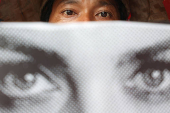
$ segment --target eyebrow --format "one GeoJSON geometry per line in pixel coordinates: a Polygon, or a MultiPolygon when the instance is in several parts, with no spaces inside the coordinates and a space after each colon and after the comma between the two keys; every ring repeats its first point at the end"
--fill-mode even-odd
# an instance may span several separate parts
{"type": "Polygon", "coordinates": [[[64,4],[77,4],[81,2],[78,0],[62,0],[59,4],[63,3],[64,4]]]}
{"type": "Polygon", "coordinates": [[[31,47],[19,46],[15,48],[14,51],[21,52],[26,55],[28,55],[32,57],[33,57],[37,64],[41,64],[45,66],[50,67],[57,66],[66,68],[67,67],[66,63],[65,63],[63,58],[55,52],[51,51],[52,52],[45,52],[44,50],[33,47],[31,47]]]}
{"type": "MultiPolygon", "coordinates": [[[[61,75],[63,75],[67,82],[69,86],[72,90],[73,94],[73,98],[77,100],[77,85],[76,85],[74,80],[70,74],[70,73],[65,70],[65,69],[69,68],[68,67],[64,59],[55,52],[53,52],[49,53],[41,49],[39,49],[32,47],[19,46],[13,49],[15,50],[12,51],[21,52],[25,54],[25,55],[29,55],[33,57],[35,59],[32,61],[21,61],[20,63],[16,63],[14,64],[10,62],[5,64],[2,64],[2,66],[0,66],[0,71],[1,73],[0,78],[0,82],[2,85],[4,81],[3,80],[5,76],[9,73],[14,74],[16,74],[18,78],[19,79],[23,78],[25,74],[30,73],[34,74],[38,72],[39,73],[43,75],[47,80],[51,82],[55,82],[55,80],[53,80],[53,76],[51,76],[46,73],[45,74],[43,70],[41,70],[40,65],[42,65],[43,66],[50,70],[51,72],[52,73],[57,76],[59,76],[62,74],[55,73],[52,71],[59,71],[59,73],[64,73],[61,75]],[[53,66],[57,67],[54,69],[49,69],[50,68],[55,67],[53,66]]],[[[5,105],[2,102],[4,101],[0,101],[0,105],[5,106],[9,106],[11,107],[11,100],[7,95],[3,94],[4,93],[0,91],[0,99],[2,96],[6,96],[5,100],[9,100],[9,102],[5,105]]],[[[59,86],[60,88],[60,85],[59,86]]]]}
{"type": "Polygon", "coordinates": [[[147,59],[145,58],[151,59],[157,55],[157,54],[165,51],[169,49],[170,49],[170,40],[164,40],[166,41],[159,42],[155,44],[150,46],[150,47],[145,48],[137,52],[136,53],[136,58],[140,60],[145,59],[143,58],[147,59]]]}
{"type": "Polygon", "coordinates": [[[13,48],[15,49],[10,51],[13,51],[20,52],[24,54],[32,57],[34,59],[30,61],[21,61],[17,63],[11,62],[11,61],[7,63],[3,63],[1,67],[0,66],[1,77],[0,75],[0,80],[2,80],[9,72],[13,72],[21,77],[27,73],[33,73],[40,72],[39,66],[42,65],[48,68],[49,68],[53,67],[66,69],[68,67],[65,62],[63,58],[58,55],[58,54],[54,52],[48,53],[43,50],[35,48],[28,48],[24,46],[19,46],[15,48],[13,48]]]}
{"type": "MultiPolygon", "coordinates": [[[[152,68],[162,70],[166,68],[164,67],[170,67],[170,62],[169,62],[162,60],[154,60],[154,56],[155,58],[158,54],[167,50],[170,49],[170,40],[165,40],[161,42],[159,42],[157,43],[148,47],[143,48],[139,50],[132,50],[132,53],[130,52],[124,56],[128,55],[129,57],[127,58],[127,62],[129,63],[136,62],[138,59],[140,62],[139,66],[140,65],[134,72],[130,77],[131,78],[135,77],[135,76],[137,73],[138,72],[144,71],[149,68],[152,68]]],[[[118,65],[118,66],[122,66],[122,65],[124,61],[122,63],[121,60],[123,59],[120,59],[118,65]]],[[[170,71],[170,68],[169,69],[170,71]]]]}
{"type": "Polygon", "coordinates": [[[106,1],[100,0],[99,3],[99,5],[104,6],[113,5],[115,5],[111,3],[106,1]]]}
{"type": "Polygon", "coordinates": [[[127,62],[131,63],[137,60],[143,61],[147,61],[151,60],[152,61],[154,57],[158,54],[167,50],[170,49],[170,40],[165,40],[160,42],[159,42],[153,45],[151,45],[147,47],[142,48],[138,50],[134,49],[127,52],[123,54],[122,53],[123,57],[118,61],[118,67],[121,66],[123,65],[121,64],[125,64],[122,62],[126,62],[123,60],[121,59],[126,57],[127,60],[126,61],[127,62]]]}
{"type": "MultiPolygon", "coordinates": [[[[8,41],[7,38],[4,37],[0,35],[0,41],[1,39],[0,45],[1,49],[5,50],[6,49],[8,50],[17,52],[22,53],[26,55],[31,56],[34,60],[35,62],[36,60],[36,64],[42,64],[42,65],[50,67],[57,66],[66,68],[67,66],[63,58],[55,52],[53,51],[47,52],[42,49],[41,49],[37,47],[31,46],[33,47],[25,47],[27,46],[20,44],[22,45],[15,44],[8,41]],[[12,44],[13,48],[11,49],[10,45],[11,46],[12,44]]],[[[10,62],[8,63],[12,63],[14,62],[10,62]]]]}
{"type": "MultiPolygon", "coordinates": [[[[0,73],[1,71],[0,79],[0,83],[2,83],[4,78],[9,72],[9,71],[17,73],[14,73],[20,75],[20,77],[29,71],[30,72],[35,73],[39,70],[41,74],[42,72],[45,74],[38,66],[42,65],[48,68],[53,69],[51,68],[56,67],[55,71],[63,71],[63,74],[66,79],[66,80],[68,83],[68,84],[72,90],[73,94],[73,98],[77,100],[78,99],[77,88],[77,83],[76,85],[74,78],[70,75],[72,75],[70,72],[66,71],[68,69],[68,65],[64,58],[58,54],[54,51],[53,50],[49,52],[50,51],[46,52],[45,50],[34,46],[28,47],[24,45],[18,45],[15,41],[15,43],[9,41],[6,36],[4,36],[0,35],[0,49],[8,49],[12,51],[20,52],[26,55],[33,57],[34,60],[32,61],[21,61],[18,63],[9,62],[4,64],[0,65],[0,73]],[[12,46],[13,48],[10,47],[12,46]],[[20,69],[22,68],[23,70],[20,69]]],[[[5,100],[9,100],[9,103],[8,101],[7,106],[11,106],[11,101],[9,97],[1,92],[0,90],[0,98],[4,96],[6,97],[5,100]]],[[[48,80],[52,80],[51,79],[48,75],[44,75],[46,76],[48,80]]],[[[6,105],[3,105],[2,101],[0,101],[0,105],[7,107],[6,106],[6,105]]],[[[58,76],[62,74],[54,73],[57,77],[58,76]]],[[[9,39],[15,39],[13,38],[9,37],[11,38],[9,39]]],[[[53,70],[49,70],[51,71],[53,70]]]]}

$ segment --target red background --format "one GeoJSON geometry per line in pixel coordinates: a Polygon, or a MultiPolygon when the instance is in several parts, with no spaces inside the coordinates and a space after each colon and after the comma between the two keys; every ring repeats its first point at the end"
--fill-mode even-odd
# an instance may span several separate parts
{"type": "Polygon", "coordinates": [[[163,3],[167,12],[169,20],[170,20],[170,0],[164,0],[163,3]]]}

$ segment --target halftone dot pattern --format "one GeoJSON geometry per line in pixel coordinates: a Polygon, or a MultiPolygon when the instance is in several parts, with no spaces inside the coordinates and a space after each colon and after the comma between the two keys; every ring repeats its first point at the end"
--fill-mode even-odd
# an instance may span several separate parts
{"type": "Polygon", "coordinates": [[[166,113],[170,111],[169,107],[170,101],[170,70],[169,45],[170,29],[169,25],[140,23],[118,22],[81,23],[57,25],[38,23],[4,23],[0,24],[0,93],[0,112],[3,113],[84,113],[166,113]]]}

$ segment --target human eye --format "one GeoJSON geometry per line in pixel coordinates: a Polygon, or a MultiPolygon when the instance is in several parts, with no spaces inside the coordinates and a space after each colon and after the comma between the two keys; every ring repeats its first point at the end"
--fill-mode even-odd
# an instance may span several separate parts
{"type": "Polygon", "coordinates": [[[111,13],[104,11],[98,13],[94,16],[104,17],[102,18],[111,17],[112,16],[111,13]]]}
{"type": "MultiPolygon", "coordinates": [[[[45,71],[43,66],[43,70],[42,68],[38,68],[41,70],[32,71],[25,69],[23,69],[25,71],[21,71],[20,69],[20,72],[16,71],[17,70],[7,72],[4,78],[3,77],[3,81],[0,82],[0,89],[3,93],[11,98],[23,98],[30,97],[34,95],[39,95],[42,93],[53,91],[55,91],[59,90],[61,80],[58,78],[57,82],[54,81],[55,78],[51,77],[54,76],[52,72],[50,73],[49,73],[50,71],[46,69],[45,71]]],[[[15,66],[15,68],[17,67],[19,70],[19,68],[21,69],[23,68],[15,66]]]]}
{"type": "Polygon", "coordinates": [[[77,13],[75,11],[71,10],[67,9],[69,10],[65,10],[61,12],[62,15],[66,17],[71,17],[77,15],[77,13]]]}
{"type": "Polygon", "coordinates": [[[71,78],[70,73],[68,70],[68,67],[64,58],[59,55],[55,52],[51,51],[52,52],[47,52],[41,49],[32,47],[26,47],[22,45],[18,45],[20,46],[15,46],[11,49],[2,49],[0,59],[1,57],[0,64],[0,112],[2,108],[6,113],[18,112],[20,113],[20,110],[24,110],[30,112],[37,110],[37,112],[41,111],[48,112],[50,106],[54,106],[49,112],[57,112],[61,110],[66,104],[73,95],[74,98],[75,93],[73,93],[74,86],[70,84],[74,82],[67,78],[71,78]]]}
{"type": "Polygon", "coordinates": [[[26,62],[22,63],[16,64],[3,65],[0,69],[1,74],[0,78],[0,98],[7,97],[4,101],[2,99],[0,102],[0,107],[1,105],[5,111],[9,107],[18,106],[23,106],[23,107],[27,105],[26,109],[30,106],[35,105],[35,106],[41,103],[41,105],[45,107],[55,105],[56,111],[59,111],[65,104],[68,100],[72,94],[71,87],[67,84],[69,84],[66,78],[66,74],[64,73],[67,73],[64,67],[60,67],[56,66],[57,67],[51,67],[43,65],[37,65],[36,66],[34,62],[26,62]],[[57,103],[59,102],[60,104],[57,103]]]}
{"type": "Polygon", "coordinates": [[[105,11],[101,10],[103,11],[98,11],[95,15],[96,20],[113,20],[114,18],[113,19],[113,14],[112,13],[108,11],[105,11]]]}
{"type": "MultiPolygon", "coordinates": [[[[149,52],[139,53],[128,59],[132,59],[128,61],[131,62],[127,65],[130,67],[125,67],[130,71],[126,73],[128,75],[124,76],[124,77],[128,78],[125,80],[124,78],[124,86],[126,93],[127,93],[132,97],[140,101],[152,103],[152,104],[156,103],[160,103],[166,101],[168,101],[170,96],[169,89],[170,91],[170,62],[167,60],[166,59],[167,52],[164,51],[160,53],[151,51],[149,52]],[[165,52],[166,54],[166,55],[164,54],[165,52]],[[160,55],[161,57],[161,58],[159,57],[160,55]],[[154,56],[153,54],[154,52],[154,56]]],[[[169,55],[170,53],[169,54],[170,51],[168,51],[169,55]]]]}

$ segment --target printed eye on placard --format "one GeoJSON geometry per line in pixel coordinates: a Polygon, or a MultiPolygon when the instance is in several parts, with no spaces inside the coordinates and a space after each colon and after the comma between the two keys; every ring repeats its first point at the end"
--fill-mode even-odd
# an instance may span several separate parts
{"type": "Polygon", "coordinates": [[[152,47],[142,50],[139,52],[132,52],[124,57],[124,59],[120,60],[119,64],[121,68],[122,69],[126,69],[126,71],[128,67],[128,70],[125,74],[125,71],[122,77],[124,77],[124,87],[125,91],[130,97],[134,98],[139,101],[153,103],[151,104],[157,103],[161,103],[165,101],[170,101],[170,92],[169,94],[170,86],[170,60],[169,58],[170,54],[169,47],[163,47],[165,46],[157,48],[152,47]]]}
{"type": "Polygon", "coordinates": [[[17,76],[16,74],[12,73],[8,73],[4,78],[4,80],[2,84],[1,85],[1,89],[3,93],[10,97],[14,97],[13,98],[17,97],[21,98],[28,97],[34,95],[41,94],[41,93],[50,91],[55,90],[59,90],[59,85],[56,86],[56,84],[60,84],[58,83],[54,84],[45,77],[45,73],[44,73],[37,72],[33,74],[31,73],[26,73],[22,78],[17,76]]]}

